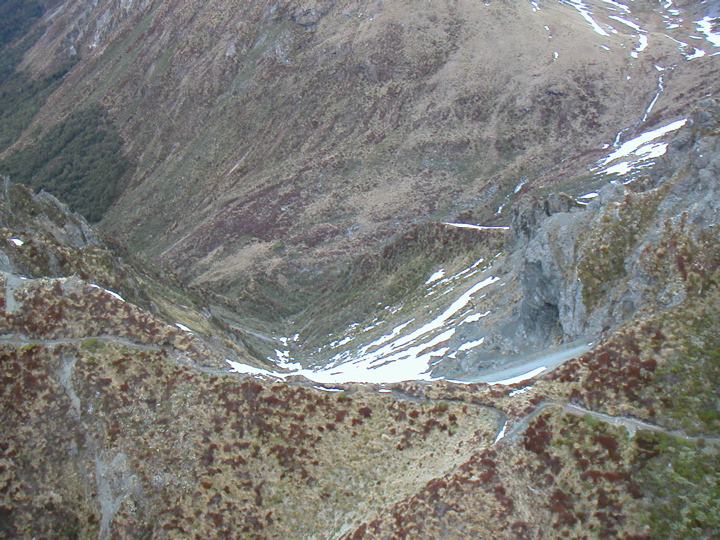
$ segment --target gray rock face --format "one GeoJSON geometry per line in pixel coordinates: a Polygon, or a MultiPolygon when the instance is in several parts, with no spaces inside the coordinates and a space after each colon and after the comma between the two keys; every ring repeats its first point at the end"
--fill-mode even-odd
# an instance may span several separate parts
{"type": "Polygon", "coordinates": [[[591,340],[641,313],[676,305],[685,301],[687,283],[682,261],[666,260],[655,254],[671,231],[694,238],[710,230],[720,221],[720,139],[717,135],[718,104],[713,100],[700,104],[685,127],[674,138],[666,155],[651,169],[649,177],[624,185],[618,181],[608,182],[587,206],[579,205],[573,198],[563,194],[552,195],[545,199],[534,196],[519,200],[511,214],[512,235],[505,269],[517,285],[514,308],[504,310],[505,315],[485,322],[488,333],[487,349],[489,356],[527,354],[550,346],[582,339],[591,340]]]}
{"type": "Polygon", "coordinates": [[[671,144],[665,157],[660,164],[657,181],[661,183],[674,171],[683,171],[677,177],[677,181],[671,186],[668,195],[659,207],[659,214],[667,219],[684,213],[688,222],[697,227],[704,229],[717,224],[720,216],[720,200],[718,200],[720,169],[720,138],[717,134],[720,116],[720,105],[714,100],[706,100],[694,111],[687,125],[671,144]]]}
{"type": "Polygon", "coordinates": [[[546,201],[534,197],[528,202],[520,202],[512,216],[512,226],[518,252],[522,298],[518,312],[517,337],[532,346],[547,346],[553,342],[576,339],[583,331],[584,309],[577,285],[572,256],[575,250],[578,227],[584,216],[575,200],[564,194],[553,194],[546,201]]]}
{"type": "Polygon", "coordinates": [[[0,225],[21,230],[41,231],[52,236],[58,243],[80,248],[89,244],[102,245],[102,242],[84,218],[78,214],[71,212],[68,207],[51,194],[43,191],[35,195],[31,190],[21,184],[11,184],[9,179],[3,177],[3,196],[0,200],[0,225]]]}
{"type": "Polygon", "coordinates": [[[49,216],[47,212],[39,216],[40,226],[54,236],[59,243],[71,245],[75,247],[82,247],[89,244],[101,245],[101,241],[83,217],[78,214],[71,213],[68,207],[48,192],[42,191],[37,196],[38,201],[45,203],[49,206],[55,207],[59,212],[68,216],[64,223],[59,223],[55,221],[49,216]]]}

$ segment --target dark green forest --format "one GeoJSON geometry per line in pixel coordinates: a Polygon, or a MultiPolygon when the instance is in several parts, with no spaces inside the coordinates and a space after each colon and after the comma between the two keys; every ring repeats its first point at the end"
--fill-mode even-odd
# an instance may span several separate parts
{"type": "Polygon", "coordinates": [[[34,80],[29,79],[25,74],[14,72],[14,66],[7,66],[17,55],[17,47],[6,55],[4,50],[0,62],[0,151],[4,150],[14,143],[55,88],[58,82],[72,66],[73,62],[70,59],[54,73],[49,76],[34,80]]]}
{"type": "Polygon", "coordinates": [[[43,4],[36,0],[0,0],[0,49],[25,34],[34,23],[44,14],[45,8],[43,4]]]}
{"type": "Polygon", "coordinates": [[[10,155],[0,162],[0,172],[10,177],[11,181],[26,184],[36,191],[43,190],[51,193],[67,204],[71,210],[80,213],[92,222],[99,221],[114,199],[119,180],[131,165],[122,152],[122,139],[104,111],[98,105],[75,113],[43,135],[37,142],[10,155]]]}
{"type": "Polygon", "coordinates": [[[25,53],[42,34],[42,28],[37,28],[29,32],[33,25],[44,12],[44,7],[36,0],[25,1],[21,0],[0,0],[0,151],[4,150],[16,140],[45,101],[55,85],[68,70],[71,65],[70,61],[50,76],[36,80],[32,80],[24,74],[15,71],[25,53]]]}

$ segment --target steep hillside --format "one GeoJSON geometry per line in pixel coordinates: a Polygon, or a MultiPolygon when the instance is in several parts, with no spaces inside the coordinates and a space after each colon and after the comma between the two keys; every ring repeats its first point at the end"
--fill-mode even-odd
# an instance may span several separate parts
{"type": "Polygon", "coordinates": [[[602,147],[685,115],[688,104],[718,88],[714,41],[703,39],[696,22],[708,11],[701,3],[675,8],[643,3],[500,2],[402,3],[314,2],[117,2],[108,0],[95,3],[69,1],[47,12],[42,33],[17,69],[31,80],[41,80],[71,58],[74,62],[12,149],[42,143],[42,135],[74,114],[99,106],[107,111],[125,141],[123,153],[133,164],[118,184],[116,201],[103,220],[103,228],[127,242],[133,251],[158,258],[178,271],[183,280],[233,295],[254,276],[313,289],[361,253],[378,251],[387,240],[416,222],[489,219],[519,184],[551,186],[601,157],[602,147]]]}
{"type": "MultiPolygon", "coordinates": [[[[0,418],[5,429],[0,439],[0,538],[556,538],[711,538],[718,532],[718,451],[720,447],[720,410],[717,405],[720,280],[718,260],[718,103],[709,100],[696,109],[671,143],[667,155],[634,182],[609,186],[585,209],[535,201],[518,209],[513,230],[470,231],[508,235],[509,252],[455,274],[454,283],[476,283],[458,297],[448,288],[449,306],[417,330],[407,325],[365,347],[365,357],[340,356],[324,369],[299,369],[280,347],[277,367],[254,365],[230,335],[214,341],[162,320],[180,312],[195,325],[203,313],[193,313],[191,294],[161,274],[150,274],[119,248],[109,249],[93,229],[46,193],[35,196],[24,187],[6,184],[3,209],[0,365],[0,418]],[[541,333],[573,324],[591,326],[596,313],[617,318],[597,343],[569,349],[553,371],[548,354],[520,357],[518,376],[510,375],[507,360],[484,372],[494,384],[428,380],[444,369],[476,374],[483,363],[468,356],[485,341],[466,337],[452,355],[449,351],[465,326],[477,332],[490,328],[517,344],[508,327],[542,344],[541,333]],[[535,242],[572,233],[591,242],[560,257],[579,273],[583,315],[566,320],[562,300],[578,278],[564,266],[536,260],[535,242]],[[557,282],[559,302],[553,310],[543,308],[554,289],[548,268],[571,278],[557,282]],[[141,307],[169,294],[156,316],[141,307]],[[494,276],[496,265],[508,265],[504,288],[494,276]],[[104,286],[110,283],[134,296],[130,303],[104,286]],[[432,372],[417,371],[433,357],[443,361],[432,372]],[[533,263],[544,279],[522,279],[533,263]],[[591,256],[597,263],[589,277],[580,272],[591,256]],[[592,231],[603,231],[608,244],[593,240],[592,231]]],[[[394,252],[367,264],[371,272],[412,271],[413,252],[394,252]]],[[[408,239],[404,246],[463,245],[463,237],[434,232],[408,239]]],[[[447,249],[428,264],[463,260],[463,249],[447,249]]],[[[445,279],[437,270],[421,287],[431,289],[445,279]]],[[[212,306],[211,298],[194,296],[194,302],[212,306]]],[[[277,339],[292,350],[295,337],[277,339]]],[[[494,249],[492,242],[479,244],[477,250],[494,249]]]]}
{"type": "MultiPolygon", "coordinates": [[[[173,273],[132,256],[125,247],[92,228],[81,216],[69,212],[67,207],[45,191],[36,196],[24,186],[9,183],[5,178],[0,202],[0,229],[4,238],[0,253],[0,270],[14,277],[14,284],[29,279],[76,279],[136,306],[164,325],[176,326],[175,334],[182,335],[180,329],[185,328],[205,352],[208,347],[221,355],[242,358],[252,364],[267,365],[263,359],[272,349],[265,343],[270,340],[258,333],[257,321],[244,315],[243,307],[201,289],[190,289],[182,285],[173,273]]],[[[265,322],[261,330],[272,333],[272,326],[265,322]]],[[[114,322],[120,326],[128,322],[123,319],[114,322]]],[[[226,366],[220,357],[221,367],[226,366]]]]}
{"type": "MultiPolygon", "coordinates": [[[[682,240],[670,219],[666,230],[677,240],[666,244],[687,262],[677,277],[684,299],[625,324],[585,354],[567,362],[544,378],[497,385],[436,382],[319,385],[302,378],[255,378],[229,373],[217,350],[91,282],[104,275],[102,268],[83,262],[87,277],[24,278],[14,273],[24,254],[48,250],[35,237],[52,203],[56,224],[64,221],[70,239],[76,231],[92,242],[94,232],[45,195],[39,200],[28,197],[38,221],[13,213],[26,224],[4,229],[6,264],[0,289],[2,312],[0,418],[5,429],[0,437],[0,537],[5,538],[536,538],[710,538],[718,532],[718,451],[720,447],[720,412],[717,408],[719,311],[717,233],[695,235],[703,244],[682,240]]],[[[674,274],[676,266],[660,266],[656,269],[674,274]]]]}

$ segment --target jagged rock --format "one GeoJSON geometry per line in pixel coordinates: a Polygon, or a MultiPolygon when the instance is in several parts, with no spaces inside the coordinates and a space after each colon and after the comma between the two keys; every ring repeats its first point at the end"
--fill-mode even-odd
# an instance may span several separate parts
{"type": "Polygon", "coordinates": [[[581,209],[582,207],[575,199],[564,193],[553,193],[547,199],[542,199],[536,196],[523,197],[516,203],[511,212],[511,227],[514,236],[517,242],[529,241],[536,233],[541,223],[548,217],[557,213],[569,212],[573,209],[581,209]]]}

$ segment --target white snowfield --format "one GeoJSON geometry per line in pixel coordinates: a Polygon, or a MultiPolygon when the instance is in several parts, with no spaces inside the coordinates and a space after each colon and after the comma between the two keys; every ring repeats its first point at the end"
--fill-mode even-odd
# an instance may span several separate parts
{"type": "MultiPolygon", "coordinates": [[[[278,368],[291,369],[287,372],[271,371],[253,367],[230,360],[226,360],[234,372],[282,378],[299,375],[319,383],[336,384],[353,382],[384,384],[413,380],[433,380],[430,373],[431,363],[441,359],[450,353],[448,342],[456,333],[459,326],[471,320],[479,320],[490,312],[472,314],[468,306],[482,289],[500,280],[498,276],[488,276],[473,285],[438,315],[428,322],[409,332],[405,331],[416,319],[408,320],[354,352],[346,351],[334,356],[327,365],[319,368],[302,368],[299,364],[290,362],[287,351],[276,350],[278,368]]],[[[465,342],[456,347],[455,351],[467,351],[483,344],[484,337],[476,340],[465,342]]]]}

